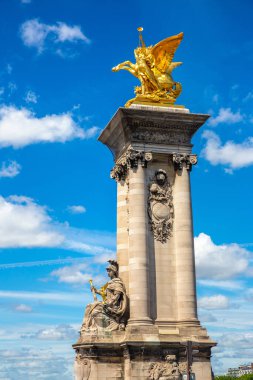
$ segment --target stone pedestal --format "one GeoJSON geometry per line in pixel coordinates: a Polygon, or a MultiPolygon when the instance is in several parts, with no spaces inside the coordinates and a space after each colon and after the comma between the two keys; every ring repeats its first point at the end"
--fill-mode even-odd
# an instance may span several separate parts
{"type": "Polygon", "coordinates": [[[192,114],[188,110],[156,107],[145,107],[135,105],[129,108],[120,108],[100,135],[99,140],[113,152],[115,164],[110,176],[117,181],[117,260],[119,264],[119,276],[125,284],[129,301],[129,316],[125,331],[118,331],[91,333],[83,333],[77,343],[73,346],[77,351],[76,370],[78,374],[76,380],[124,379],[153,380],[179,380],[187,368],[186,345],[190,341],[195,353],[191,370],[196,374],[196,380],[211,380],[212,376],[210,363],[211,349],[215,344],[208,336],[206,330],[201,326],[197,316],[196,287],[190,181],[190,174],[192,167],[197,161],[196,155],[192,154],[191,137],[210,116],[199,114],[192,114]]]}

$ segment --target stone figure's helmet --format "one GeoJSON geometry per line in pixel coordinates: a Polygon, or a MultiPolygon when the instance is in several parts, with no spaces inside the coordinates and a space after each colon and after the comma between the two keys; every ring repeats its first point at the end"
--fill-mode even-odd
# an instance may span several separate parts
{"type": "Polygon", "coordinates": [[[119,267],[117,261],[115,260],[108,260],[108,261],[110,264],[106,269],[108,272],[109,270],[114,272],[117,277],[118,275],[118,271],[119,267]]]}

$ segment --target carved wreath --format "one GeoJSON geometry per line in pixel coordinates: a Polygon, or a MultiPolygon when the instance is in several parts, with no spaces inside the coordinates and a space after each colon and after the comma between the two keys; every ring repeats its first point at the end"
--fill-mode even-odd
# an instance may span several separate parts
{"type": "Polygon", "coordinates": [[[173,200],[172,193],[172,189],[167,179],[167,175],[165,171],[160,168],[156,173],[149,187],[148,212],[151,228],[153,232],[155,240],[165,243],[172,234],[173,221],[174,215],[173,200]]]}

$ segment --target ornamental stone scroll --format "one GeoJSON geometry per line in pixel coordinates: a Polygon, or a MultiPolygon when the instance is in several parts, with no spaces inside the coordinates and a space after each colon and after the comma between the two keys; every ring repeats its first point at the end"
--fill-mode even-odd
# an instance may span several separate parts
{"type": "Polygon", "coordinates": [[[193,164],[194,166],[197,162],[197,155],[195,154],[183,154],[173,153],[172,159],[174,164],[175,170],[182,170],[184,166],[185,166],[188,171],[191,171],[192,167],[193,164]]]}
{"type": "Polygon", "coordinates": [[[130,149],[119,159],[113,168],[110,173],[110,177],[118,182],[125,181],[128,173],[128,169],[133,168],[137,168],[139,164],[140,165],[145,168],[147,167],[147,163],[152,160],[152,153],[130,149]]]}

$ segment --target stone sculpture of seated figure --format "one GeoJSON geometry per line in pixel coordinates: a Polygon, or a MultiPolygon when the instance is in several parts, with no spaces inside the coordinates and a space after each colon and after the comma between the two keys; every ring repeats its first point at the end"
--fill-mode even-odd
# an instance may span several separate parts
{"type": "Polygon", "coordinates": [[[81,330],[81,333],[90,332],[106,331],[123,330],[125,327],[124,315],[127,309],[127,299],[125,287],[122,281],[118,276],[118,265],[117,261],[109,260],[110,265],[106,269],[110,280],[102,289],[106,290],[103,294],[102,290],[98,290],[93,286],[91,286],[91,291],[102,296],[103,296],[103,301],[95,301],[94,303],[87,305],[81,330]]]}

